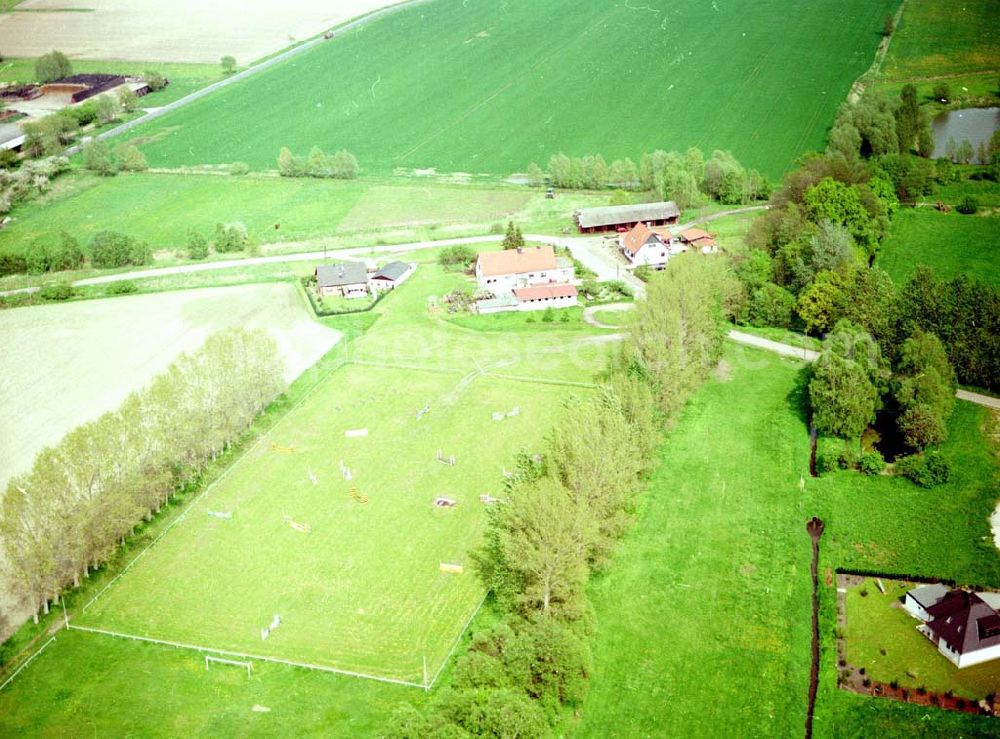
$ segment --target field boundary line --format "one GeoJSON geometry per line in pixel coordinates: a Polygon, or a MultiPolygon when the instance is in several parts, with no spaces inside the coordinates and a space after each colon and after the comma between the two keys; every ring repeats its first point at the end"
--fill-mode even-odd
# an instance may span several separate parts
{"type": "MultiPolygon", "coordinates": [[[[174,527],[184,520],[199,501],[220,483],[227,478],[235,466],[269,437],[303,402],[335,372],[344,366],[345,362],[341,361],[334,366],[294,403],[271,428],[259,436],[255,442],[241,453],[238,458],[233,460],[219,476],[195,498],[187,504],[185,509],[171,522],[133,559],[103,588],[89,601],[84,605],[80,612],[84,613],[110,588],[123,576],[158,542],[174,527]]],[[[330,351],[334,351],[340,344],[339,341],[330,351]]]]}
{"type": "Polygon", "coordinates": [[[355,359],[347,359],[344,363],[380,368],[408,370],[442,374],[459,374],[463,372],[462,370],[453,368],[438,368],[389,362],[383,362],[355,359]]]}
{"type": "Polygon", "coordinates": [[[152,643],[204,653],[205,652],[285,665],[346,676],[423,689],[424,685],[395,678],[374,675],[343,669],[303,662],[234,651],[142,636],[91,627],[85,627],[68,624],[67,629],[144,642],[152,643]]]}
{"type": "Polygon", "coordinates": [[[509,380],[523,382],[584,388],[589,389],[598,389],[600,386],[594,383],[589,383],[551,378],[543,378],[520,375],[487,372],[483,375],[488,378],[509,380]]]}
{"type": "Polygon", "coordinates": [[[40,649],[26,659],[10,677],[2,684],[0,684],[0,691],[3,691],[17,676],[20,672],[24,669],[54,641],[57,639],[53,635],[40,649]]]}
{"type": "Polygon", "coordinates": [[[477,616],[485,602],[489,594],[488,590],[483,596],[479,604],[473,613],[469,616],[455,640],[451,648],[429,684],[423,687],[427,691],[434,687],[441,673],[447,665],[473,620],[477,616]]]}

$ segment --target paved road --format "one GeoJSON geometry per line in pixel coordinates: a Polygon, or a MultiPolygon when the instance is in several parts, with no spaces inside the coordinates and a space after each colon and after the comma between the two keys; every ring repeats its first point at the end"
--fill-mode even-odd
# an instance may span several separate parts
{"type": "MultiPolygon", "coordinates": [[[[133,280],[265,264],[272,264],[302,261],[320,261],[324,259],[339,259],[353,257],[363,257],[375,254],[402,253],[459,244],[495,243],[502,240],[504,236],[491,235],[432,241],[427,241],[385,246],[365,246],[323,251],[312,251],[289,254],[223,260],[182,265],[171,267],[152,268],[81,279],[73,282],[73,286],[80,286],[104,284],[126,280],[133,280]]],[[[37,292],[40,287],[26,287],[0,292],[0,296],[7,296],[12,294],[37,292]]],[[[531,239],[541,239],[545,237],[526,236],[531,239]]]]}
{"type": "MultiPolygon", "coordinates": [[[[238,73],[196,91],[178,100],[161,107],[146,109],[145,115],[97,135],[97,139],[106,139],[123,134],[138,126],[149,122],[223,88],[241,81],[249,77],[308,50],[330,39],[320,36],[254,65],[238,73]]],[[[396,12],[405,7],[427,2],[429,0],[405,0],[398,4],[381,9],[355,19],[331,31],[331,39],[339,37],[372,20],[396,12]]],[[[82,143],[66,148],[65,155],[70,156],[81,151],[82,143]]]]}
{"type": "Polygon", "coordinates": [[[814,361],[819,357],[819,353],[815,351],[785,344],[734,330],[728,331],[728,337],[735,342],[767,350],[782,355],[804,360],[809,362],[814,361]]]}

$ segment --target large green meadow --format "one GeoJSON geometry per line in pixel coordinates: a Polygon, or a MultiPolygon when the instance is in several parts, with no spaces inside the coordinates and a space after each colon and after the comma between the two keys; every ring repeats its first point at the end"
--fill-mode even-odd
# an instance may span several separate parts
{"type": "Polygon", "coordinates": [[[803,370],[800,363],[730,346],[723,370],[692,400],[665,446],[632,533],[624,540],[612,570],[592,585],[597,627],[593,684],[575,733],[582,736],[639,735],[703,735],[707,732],[737,736],[797,736],[804,730],[810,659],[810,545],[804,522],[815,514],[827,523],[821,551],[822,653],[821,687],[815,728],[817,736],[990,735],[990,721],[859,697],[836,689],[832,568],[844,566],[923,574],[1000,586],[1000,555],[989,536],[988,516],[996,503],[997,464],[981,430],[988,412],[961,402],[951,422],[951,437],[945,447],[957,471],[949,485],[928,492],[894,477],[865,478],[851,471],[813,480],[808,474],[809,442],[803,407],[803,370]]]}
{"type": "Polygon", "coordinates": [[[894,219],[890,234],[880,247],[877,264],[888,272],[897,284],[902,284],[914,274],[918,266],[931,266],[939,276],[948,278],[963,274],[1000,288],[1000,261],[996,256],[1000,246],[1000,216],[969,216],[956,213],[943,214],[929,207],[900,211],[894,219]]]}
{"type": "Polygon", "coordinates": [[[497,232],[509,218],[516,220],[524,230],[557,233],[572,224],[572,213],[577,208],[607,204],[608,194],[588,192],[560,193],[556,199],[546,199],[541,189],[497,183],[451,184],[413,178],[347,181],[181,173],[122,174],[110,179],[77,172],[57,179],[49,191],[14,209],[11,222],[0,233],[0,249],[26,249],[36,238],[69,233],[86,245],[97,232],[114,229],[150,243],[160,260],[169,262],[171,254],[184,252],[190,230],[211,238],[218,223],[243,222],[251,239],[271,252],[278,250],[302,250],[300,242],[322,239],[324,244],[312,244],[310,248],[402,243],[497,232]]]}
{"type": "Polygon", "coordinates": [[[504,174],[523,170],[532,160],[544,164],[553,153],[600,154],[610,160],[655,149],[682,150],[690,146],[730,150],[743,162],[776,178],[803,152],[822,147],[828,123],[853,82],[871,64],[885,13],[895,10],[896,0],[824,0],[804,6],[791,0],[764,0],[753,4],[655,0],[637,4],[583,4],[569,0],[512,0],[501,5],[463,0],[437,0],[395,13],[142,127],[133,132],[154,167],[245,161],[255,169],[274,168],[280,146],[305,155],[312,146],[353,151],[366,172],[388,173],[398,168],[436,168],[442,171],[504,174]]]}
{"type": "Polygon", "coordinates": [[[88,608],[72,615],[76,625],[205,647],[311,664],[418,683],[435,675],[484,593],[469,568],[468,550],[477,543],[485,516],[479,495],[501,496],[502,469],[518,451],[534,451],[568,393],[587,393],[586,380],[601,368],[604,350],[580,324],[507,337],[443,322],[427,299],[467,279],[424,264],[410,281],[385,301],[385,313],[368,333],[348,347],[343,364],[268,433],[219,483],[188,510],[187,516],[88,608]],[[264,641],[260,634],[278,613],[282,624],[264,641]],[[461,574],[441,572],[441,562],[465,566],[461,574]],[[438,496],[455,500],[454,508],[435,507],[438,496]],[[437,451],[456,460],[454,466],[436,461],[437,451]],[[493,413],[517,412],[496,422],[493,413]]]}

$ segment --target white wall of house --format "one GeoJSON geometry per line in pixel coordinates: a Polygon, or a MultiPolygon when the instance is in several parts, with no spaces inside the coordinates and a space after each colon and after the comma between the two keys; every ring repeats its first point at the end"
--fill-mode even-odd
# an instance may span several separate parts
{"type": "Polygon", "coordinates": [[[550,307],[554,308],[563,308],[576,306],[578,303],[576,296],[566,296],[568,297],[550,298],[545,298],[533,300],[520,301],[517,310],[522,311],[528,311],[543,310],[550,307]]]}
{"type": "Polygon", "coordinates": [[[479,287],[494,292],[509,292],[515,288],[535,285],[554,284],[564,284],[570,282],[574,279],[574,267],[556,268],[536,272],[509,274],[486,277],[482,273],[477,263],[477,280],[479,287]]]}
{"type": "Polygon", "coordinates": [[[958,667],[963,668],[993,660],[1000,659],[1000,644],[994,646],[961,655],[956,663],[958,667]]]}
{"type": "Polygon", "coordinates": [[[907,593],[903,603],[904,609],[913,617],[925,622],[929,620],[930,616],[922,606],[912,597],[910,593],[907,593]]]}
{"type": "Polygon", "coordinates": [[[321,296],[363,297],[368,295],[368,287],[366,283],[359,283],[341,286],[326,286],[318,288],[321,296]]]}

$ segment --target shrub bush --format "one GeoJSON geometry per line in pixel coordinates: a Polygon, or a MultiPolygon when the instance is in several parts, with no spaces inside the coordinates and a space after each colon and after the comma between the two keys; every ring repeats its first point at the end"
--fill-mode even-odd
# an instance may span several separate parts
{"type": "Polygon", "coordinates": [[[975,214],[978,210],[978,202],[973,196],[966,196],[957,204],[955,208],[959,213],[967,215],[975,214]]]}
{"type": "Polygon", "coordinates": [[[879,475],[885,468],[885,462],[883,456],[877,451],[874,450],[862,453],[859,461],[859,467],[862,473],[869,475],[879,475]]]}
{"type": "Polygon", "coordinates": [[[132,281],[126,280],[110,283],[107,289],[107,294],[112,295],[123,295],[135,293],[138,291],[138,286],[132,281]]]}
{"type": "Polygon", "coordinates": [[[151,250],[147,244],[125,234],[108,230],[97,233],[91,241],[91,260],[94,267],[101,268],[113,268],[131,265],[144,265],[151,261],[151,250]]]}
{"type": "Polygon", "coordinates": [[[74,289],[68,282],[58,282],[60,283],[48,284],[42,287],[39,292],[39,296],[44,300],[51,301],[60,301],[67,300],[73,297],[75,293],[74,289]]]}
{"type": "Polygon", "coordinates": [[[950,477],[950,465],[947,459],[938,451],[930,451],[923,454],[916,454],[900,458],[896,463],[896,472],[922,487],[931,488],[947,482],[950,477]]]}
{"type": "Polygon", "coordinates": [[[232,175],[240,176],[249,173],[250,169],[249,165],[244,162],[235,162],[230,165],[229,172],[232,175]]]}

